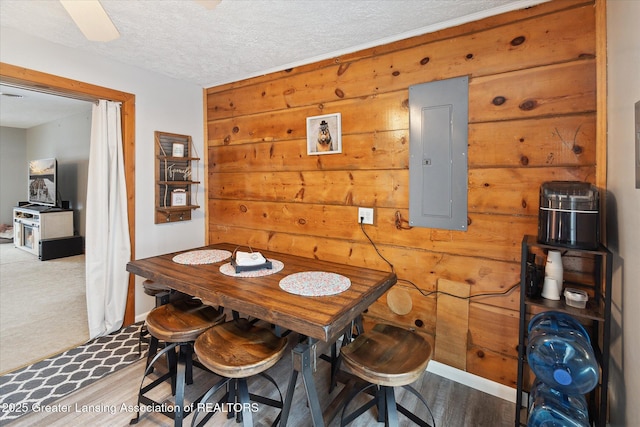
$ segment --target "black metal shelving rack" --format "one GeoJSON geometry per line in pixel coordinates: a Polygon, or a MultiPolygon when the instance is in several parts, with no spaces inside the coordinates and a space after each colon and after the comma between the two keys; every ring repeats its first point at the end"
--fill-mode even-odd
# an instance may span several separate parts
{"type": "Polygon", "coordinates": [[[600,380],[595,389],[588,395],[589,417],[592,426],[605,427],[607,418],[610,351],[612,265],[612,253],[602,245],[596,250],[569,248],[539,243],[535,236],[525,235],[522,241],[519,338],[515,427],[526,426],[529,408],[529,401],[523,409],[524,373],[527,365],[526,354],[528,320],[532,312],[538,312],[550,310],[564,312],[577,318],[587,327],[600,369],[600,380]],[[559,301],[553,301],[540,298],[535,299],[527,297],[525,291],[526,261],[531,250],[536,251],[560,250],[568,254],[593,259],[593,283],[572,282],[565,280],[565,286],[584,289],[592,294],[584,310],[565,305],[564,298],[559,301]]]}

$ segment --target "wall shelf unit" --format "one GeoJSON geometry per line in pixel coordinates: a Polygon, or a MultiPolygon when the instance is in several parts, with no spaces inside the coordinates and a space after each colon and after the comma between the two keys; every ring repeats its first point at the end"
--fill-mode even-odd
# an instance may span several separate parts
{"type": "Polygon", "coordinates": [[[199,158],[194,148],[191,136],[155,131],[155,220],[156,224],[190,220],[192,211],[199,208],[196,198],[197,187],[200,183],[197,176],[193,178],[193,172],[198,170],[199,158]]]}
{"type": "Polygon", "coordinates": [[[602,245],[595,250],[567,248],[539,243],[535,236],[525,235],[522,241],[520,307],[517,389],[515,427],[527,426],[530,405],[523,397],[523,392],[529,393],[533,378],[528,369],[526,352],[528,321],[532,315],[540,312],[553,310],[571,315],[583,324],[589,333],[595,354],[600,367],[600,379],[595,389],[586,396],[589,408],[590,425],[598,427],[605,427],[607,418],[610,351],[611,311],[612,253],[602,245]],[[564,278],[564,287],[579,288],[588,292],[589,298],[586,308],[582,309],[566,306],[563,296],[558,302],[541,298],[531,298],[526,295],[526,261],[530,253],[543,256],[548,250],[559,250],[563,252],[564,278]]]}

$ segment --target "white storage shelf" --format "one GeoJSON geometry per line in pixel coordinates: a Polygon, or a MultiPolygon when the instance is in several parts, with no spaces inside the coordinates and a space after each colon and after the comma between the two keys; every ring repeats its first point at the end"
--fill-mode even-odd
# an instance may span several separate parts
{"type": "Polygon", "coordinates": [[[72,237],[74,234],[73,211],[39,206],[31,206],[14,208],[13,212],[14,224],[14,245],[19,248],[38,256],[40,240],[44,240],[68,237],[72,237]]]}

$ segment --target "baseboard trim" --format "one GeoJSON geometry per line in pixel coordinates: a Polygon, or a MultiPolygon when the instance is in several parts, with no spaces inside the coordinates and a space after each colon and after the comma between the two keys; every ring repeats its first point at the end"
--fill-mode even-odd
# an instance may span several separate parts
{"type": "Polygon", "coordinates": [[[486,393],[514,403],[516,402],[516,389],[504,385],[450,366],[432,360],[427,367],[427,371],[467,386],[486,393]]]}
{"type": "Polygon", "coordinates": [[[149,312],[145,312],[145,313],[140,314],[135,317],[135,323],[137,323],[146,320],[147,316],[149,312]]]}

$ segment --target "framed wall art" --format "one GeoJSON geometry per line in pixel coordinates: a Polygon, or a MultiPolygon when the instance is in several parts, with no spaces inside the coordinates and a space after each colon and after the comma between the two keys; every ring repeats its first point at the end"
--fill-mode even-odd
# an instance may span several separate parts
{"type": "Polygon", "coordinates": [[[187,194],[185,190],[176,189],[171,192],[171,206],[186,206],[187,204],[187,194]]]}
{"type": "Polygon", "coordinates": [[[307,155],[313,155],[334,154],[342,152],[341,125],[341,113],[334,113],[318,116],[307,117],[307,155]]]}

